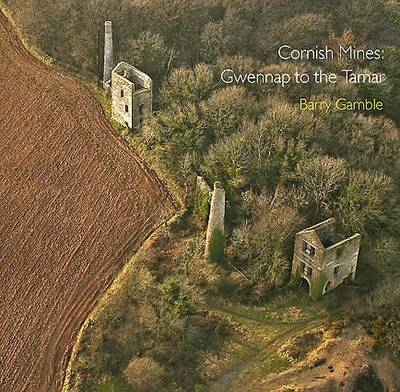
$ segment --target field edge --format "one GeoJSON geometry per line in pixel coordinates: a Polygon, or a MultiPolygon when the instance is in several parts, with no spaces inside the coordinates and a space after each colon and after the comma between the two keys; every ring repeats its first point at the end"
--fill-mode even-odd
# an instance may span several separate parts
{"type": "MultiPolygon", "coordinates": [[[[73,346],[65,373],[63,384],[61,392],[72,392],[71,385],[71,377],[73,373],[73,367],[77,357],[82,340],[87,329],[91,322],[95,322],[101,313],[108,305],[113,296],[118,296],[119,292],[124,290],[125,285],[128,282],[126,278],[136,262],[140,254],[151,247],[151,246],[160,234],[165,224],[160,224],[142,243],[137,250],[128,260],[116,276],[111,284],[100,297],[98,302],[83,323],[78,333],[73,346]]],[[[185,210],[182,210],[175,213],[166,223],[168,225],[172,224],[178,220],[185,210]]]]}

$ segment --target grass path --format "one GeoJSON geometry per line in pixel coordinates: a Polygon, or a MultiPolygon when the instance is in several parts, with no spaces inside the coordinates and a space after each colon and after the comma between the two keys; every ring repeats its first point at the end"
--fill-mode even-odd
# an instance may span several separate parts
{"type": "Polygon", "coordinates": [[[211,306],[212,310],[233,321],[240,326],[245,328],[250,332],[251,338],[247,340],[241,340],[237,342],[240,348],[232,354],[232,360],[210,386],[210,392],[247,391],[255,392],[254,385],[260,379],[260,388],[262,388],[261,378],[265,379],[270,374],[278,373],[291,367],[290,362],[280,357],[277,353],[280,346],[292,337],[317,328],[325,324],[327,315],[334,319],[340,318],[344,311],[342,307],[337,308],[333,311],[327,312],[325,307],[319,303],[313,303],[307,299],[301,298],[295,305],[303,311],[305,316],[299,320],[285,320],[283,316],[294,305],[293,300],[289,299],[286,305],[272,308],[274,317],[270,317],[271,313],[265,310],[258,311],[239,305],[234,307],[217,305],[211,306]]]}

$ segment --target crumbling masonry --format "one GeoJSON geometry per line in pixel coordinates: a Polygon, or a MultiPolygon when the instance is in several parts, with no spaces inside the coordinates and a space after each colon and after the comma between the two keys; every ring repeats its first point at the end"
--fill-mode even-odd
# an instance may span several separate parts
{"type": "Polygon", "coordinates": [[[130,129],[139,128],[146,117],[151,116],[152,112],[152,79],[147,75],[133,66],[125,62],[121,62],[113,69],[114,63],[112,21],[105,21],[104,59],[103,86],[107,92],[111,91],[112,101],[112,116],[114,120],[130,129]]]}
{"type": "Polygon", "coordinates": [[[152,81],[149,76],[127,63],[121,62],[116,66],[112,72],[112,81],[111,85],[112,95],[112,115],[115,120],[121,124],[126,126],[131,129],[140,127],[146,117],[151,115],[152,111],[152,81]]]}
{"type": "Polygon", "coordinates": [[[219,259],[223,257],[224,245],[224,231],[225,209],[225,192],[219,182],[214,182],[214,189],[212,193],[211,205],[210,209],[206,240],[205,257],[212,261],[220,261],[219,259]]]}
{"type": "Polygon", "coordinates": [[[342,240],[336,238],[335,229],[335,220],[332,218],[318,224],[303,230],[296,234],[292,270],[292,275],[305,281],[309,288],[310,295],[316,299],[343,283],[349,282],[355,279],[361,236],[357,234],[342,240]]]}

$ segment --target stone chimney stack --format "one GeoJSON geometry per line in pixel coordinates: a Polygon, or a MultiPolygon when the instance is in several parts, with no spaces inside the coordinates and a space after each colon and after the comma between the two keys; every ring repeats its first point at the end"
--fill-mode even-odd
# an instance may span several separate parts
{"type": "Polygon", "coordinates": [[[225,209],[225,192],[219,182],[214,182],[214,190],[212,194],[211,206],[210,211],[207,231],[206,242],[205,257],[212,261],[218,261],[223,257],[224,247],[224,231],[225,209]]]}
{"type": "Polygon", "coordinates": [[[109,88],[111,81],[111,75],[114,61],[113,56],[113,42],[112,21],[105,21],[105,30],[104,53],[104,61],[103,82],[103,86],[105,89],[109,88]]]}

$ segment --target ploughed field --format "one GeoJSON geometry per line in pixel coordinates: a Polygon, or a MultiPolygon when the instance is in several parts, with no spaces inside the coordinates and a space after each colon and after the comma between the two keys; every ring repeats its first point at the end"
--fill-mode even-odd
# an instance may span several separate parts
{"type": "Polygon", "coordinates": [[[173,210],[172,200],[164,187],[148,167],[126,146],[115,136],[98,103],[88,91],[74,79],[59,73],[38,61],[25,50],[4,16],[0,13],[0,392],[47,391],[60,391],[70,352],[80,326],[93,308],[101,293],[107,288],[126,259],[141,243],[173,210]]]}

